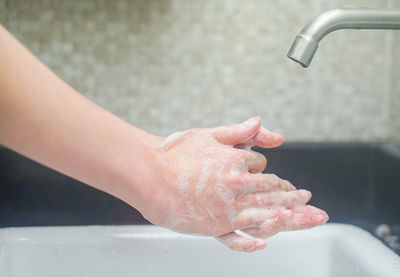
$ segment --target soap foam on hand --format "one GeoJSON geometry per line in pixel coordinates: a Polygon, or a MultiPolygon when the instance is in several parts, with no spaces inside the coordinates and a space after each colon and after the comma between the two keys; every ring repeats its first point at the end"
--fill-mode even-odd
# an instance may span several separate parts
{"type": "Polygon", "coordinates": [[[166,196],[160,198],[164,203],[161,210],[153,212],[153,216],[143,215],[154,223],[178,232],[214,236],[220,241],[232,249],[239,251],[254,251],[266,247],[266,242],[260,238],[265,238],[282,231],[296,230],[312,227],[326,222],[327,217],[326,213],[314,207],[306,205],[312,194],[304,190],[297,190],[291,183],[272,174],[261,174],[266,165],[265,157],[249,148],[255,145],[266,147],[272,147],[283,142],[283,137],[262,128],[259,118],[253,118],[244,123],[209,129],[193,129],[172,134],[159,144],[157,160],[160,167],[161,175],[165,181],[160,183],[156,193],[166,196]],[[254,237],[244,237],[234,231],[240,230],[254,237]]]}

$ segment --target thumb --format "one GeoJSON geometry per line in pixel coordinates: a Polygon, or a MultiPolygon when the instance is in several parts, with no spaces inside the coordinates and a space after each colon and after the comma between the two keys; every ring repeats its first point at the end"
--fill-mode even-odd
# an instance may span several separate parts
{"type": "Polygon", "coordinates": [[[248,120],[242,123],[224,126],[218,127],[214,129],[212,133],[215,139],[224,144],[229,145],[235,145],[243,143],[252,138],[259,130],[261,126],[261,121],[259,117],[253,117],[248,120]]]}

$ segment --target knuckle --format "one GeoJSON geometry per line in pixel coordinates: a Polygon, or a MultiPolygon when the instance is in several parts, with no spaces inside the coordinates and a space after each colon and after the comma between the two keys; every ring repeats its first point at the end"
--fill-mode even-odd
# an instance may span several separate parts
{"type": "Polygon", "coordinates": [[[238,228],[244,228],[247,224],[247,220],[242,216],[238,216],[234,219],[233,223],[233,227],[234,225],[235,229],[238,228]]]}
{"type": "Polygon", "coordinates": [[[222,178],[223,182],[226,186],[226,188],[236,195],[236,194],[240,192],[243,186],[244,182],[241,176],[239,175],[232,175],[230,176],[226,176],[222,178]]]}
{"type": "Polygon", "coordinates": [[[280,183],[280,178],[274,174],[268,174],[266,177],[268,181],[271,185],[278,186],[280,183]]]}
{"type": "Polygon", "coordinates": [[[252,159],[248,160],[247,163],[248,167],[251,168],[256,168],[258,172],[259,170],[260,172],[266,168],[267,162],[266,158],[263,155],[259,154],[260,155],[256,155],[252,156],[252,159]]]}
{"type": "Polygon", "coordinates": [[[246,159],[244,152],[239,150],[240,151],[235,151],[235,153],[233,155],[233,159],[238,162],[243,163],[245,163],[246,159]]]}
{"type": "Polygon", "coordinates": [[[296,189],[290,181],[283,179],[281,179],[281,181],[282,187],[288,190],[294,190],[296,189]]]}
{"type": "Polygon", "coordinates": [[[261,162],[266,163],[267,163],[267,158],[263,155],[257,152],[254,152],[255,155],[261,162]]]}
{"type": "Polygon", "coordinates": [[[244,174],[241,179],[244,185],[245,184],[251,184],[255,183],[257,179],[255,178],[259,175],[255,174],[244,174]]]}
{"type": "Polygon", "coordinates": [[[224,176],[223,179],[226,183],[230,185],[234,185],[234,184],[236,185],[243,184],[243,180],[244,181],[242,176],[240,175],[226,175],[228,176],[224,176]]]}

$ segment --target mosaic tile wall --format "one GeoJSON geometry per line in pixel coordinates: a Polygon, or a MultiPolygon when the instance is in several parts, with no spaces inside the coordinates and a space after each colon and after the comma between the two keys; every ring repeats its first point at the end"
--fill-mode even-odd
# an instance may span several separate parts
{"type": "Polygon", "coordinates": [[[392,84],[392,99],[391,116],[390,120],[391,124],[390,129],[391,127],[391,135],[396,141],[400,142],[400,34],[397,34],[394,40],[395,44],[393,45],[398,45],[398,47],[394,49],[395,53],[395,57],[393,65],[392,84]]]}
{"type": "Polygon", "coordinates": [[[240,121],[258,114],[268,128],[283,133],[289,141],[377,141],[400,136],[400,112],[395,103],[400,107],[399,79],[400,61],[399,36],[392,31],[341,31],[333,33],[323,40],[310,68],[304,69],[285,57],[294,38],[308,20],[325,10],[341,6],[358,6],[387,7],[393,5],[394,0],[331,0],[285,0],[210,0],[198,1],[176,0],[118,0],[114,1],[74,0],[65,1],[57,0],[0,0],[0,21],[35,54],[62,78],[87,97],[133,124],[159,135],[166,135],[177,130],[195,127],[207,127],[240,121]]]}
{"type": "MultiPolygon", "coordinates": [[[[400,143],[400,32],[395,32],[393,38],[393,51],[392,76],[392,84],[391,91],[392,95],[391,100],[391,110],[390,108],[391,113],[390,122],[391,138],[395,140],[396,142],[400,143]]],[[[400,8],[400,1],[392,0],[391,2],[393,7],[400,8]]]]}

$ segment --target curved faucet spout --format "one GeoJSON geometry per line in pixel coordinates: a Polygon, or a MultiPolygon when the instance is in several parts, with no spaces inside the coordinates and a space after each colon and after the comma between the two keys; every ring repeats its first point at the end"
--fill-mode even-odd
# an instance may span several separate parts
{"type": "Polygon", "coordinates": [[[335,9],[324,13],[317,17],[306,25],[301,32],[296,37],[287,55],[291,59],[299,63],[304,67],[308,67],[318,47],[319,42],[329,33],[340,29],[400,29],[400,9],[380,9],[358,8],[356,9],[335,9]]]}

